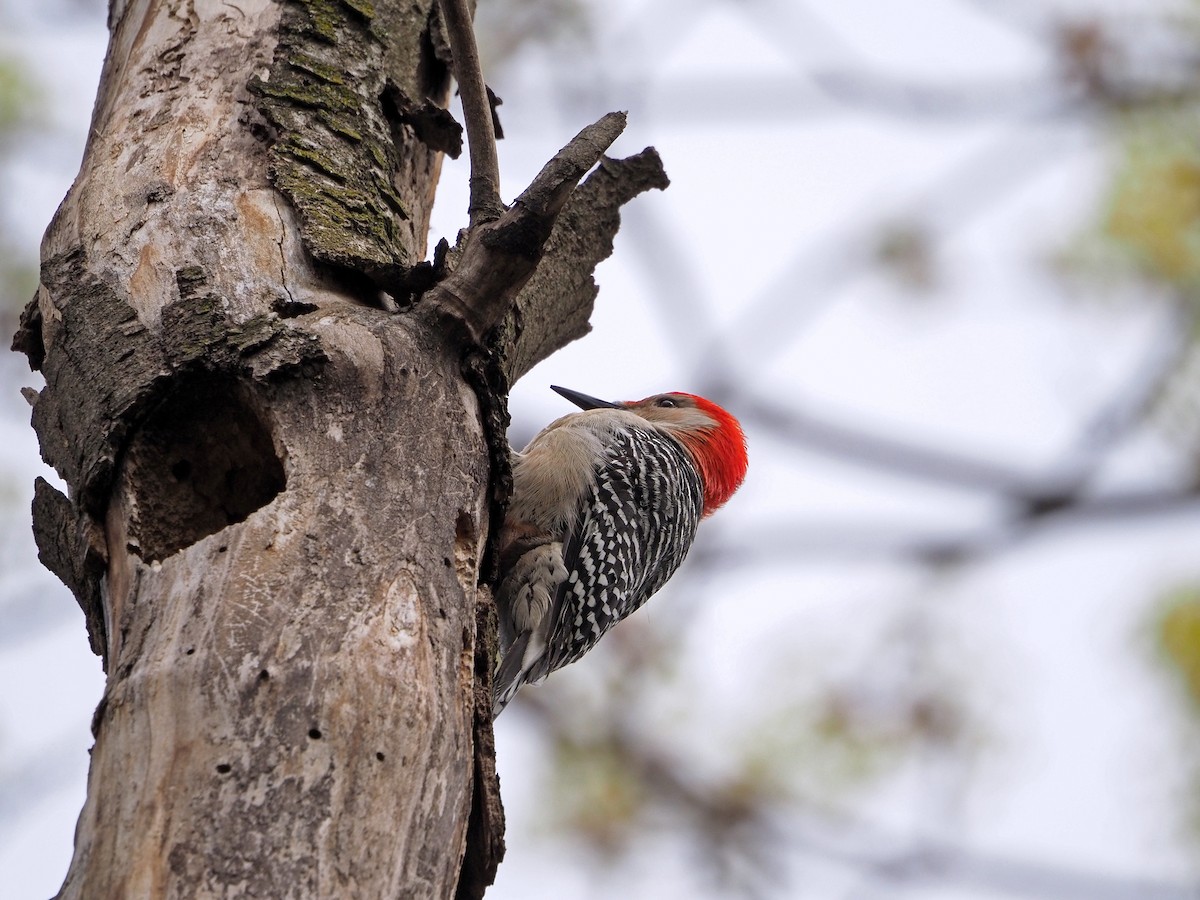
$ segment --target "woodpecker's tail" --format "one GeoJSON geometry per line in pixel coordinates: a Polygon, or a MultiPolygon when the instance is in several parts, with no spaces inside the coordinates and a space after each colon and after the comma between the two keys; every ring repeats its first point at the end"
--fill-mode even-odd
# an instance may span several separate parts
{"type": "Polygon", "coordinates": [[[542,625],[532,631],[525,631],[518,635],[501,661],[494,678],[493,699],[493,718],[497,717],[523,684],[538,684],[548,673],[547,641],[543,628],[546,623],[544,619],[542,625]]]}
{"type": "Polygon", "coordinates": [[[493,685],[493,718],[499,715],[524,682],[525,666],[523,665],[531,634],[528,630],[519,635],[508,648],[495,674],[493,685]]]}

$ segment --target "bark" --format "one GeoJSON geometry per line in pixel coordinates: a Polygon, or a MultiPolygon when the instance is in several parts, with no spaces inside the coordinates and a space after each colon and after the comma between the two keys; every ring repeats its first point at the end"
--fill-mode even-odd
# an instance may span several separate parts
{"type": "Polygon", "coordinates": [[[620,203],[665,179],[653,151],[627,162],[606,162],[573,197],[569,190],[620,130],[552,174],[555,210],[529,202],[471,232],[448,261],[424,262],[429,213],[442,153],[460,147],[459,129],[448,116],[449,60],[434,2],[347,0],[132,0],[111,6],[112,36],[82,170],[44,239],[41,284],[14,342],[46,376],[32,413],[44,455],[69,485],[69,498],[39,481],[33,513],[41,560],[75,592],[109,677],[97,716],[88,791],[62,896],[480,897],[503,852],[503,823],[491,741],[490,682],[496,643],[486,566],[488,534],[506,499],[505,398],[509,381],[586,329],[591,269],[610,251],[620,203]],[[382,292],[414,311],[397,315],[382,292]],[[491,263],[516,252],[521,265],[491,263]]]}

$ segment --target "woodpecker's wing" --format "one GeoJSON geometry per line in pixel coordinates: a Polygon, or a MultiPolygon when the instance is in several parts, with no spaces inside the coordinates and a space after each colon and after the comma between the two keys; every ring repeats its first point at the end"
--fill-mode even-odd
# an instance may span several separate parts
{"type": "Polygon", "coordinates": [[[581,657],[615,624],[638,608],[672,576],[688,553],[701,517],[704,494],[700,476],[690,454],[674,439],[653,428],[633,428],[617,432],[606,450],[606,461],[597,472],[595,484],[565,544],[563,559],[568,578],[559,584],[551,607],[546,656],[528,673],[531,682],[581,657]]]}

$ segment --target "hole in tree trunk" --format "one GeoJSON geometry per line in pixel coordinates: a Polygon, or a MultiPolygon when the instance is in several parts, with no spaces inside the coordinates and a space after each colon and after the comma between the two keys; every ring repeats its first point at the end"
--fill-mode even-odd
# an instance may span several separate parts
{"type": "Polygon", "coordinates": [[[160,560],[229,525],[242,521],[281,492],[287,480],[269,431],[257,409],[233,381],[194,375],[184,376],[135,433],[125,456],[125,472],[132,491],[130,538],[140,556],[147,561],[160,560]]]}

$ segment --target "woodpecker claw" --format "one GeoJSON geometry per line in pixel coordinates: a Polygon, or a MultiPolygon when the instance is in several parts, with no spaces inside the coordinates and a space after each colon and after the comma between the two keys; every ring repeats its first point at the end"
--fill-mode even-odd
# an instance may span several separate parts
{"type": "Polygon", "coordinates": [[[551,385],[552,390],[584,410],[603,408],[610,408],[619,409],[624,408],[623,404],[598,399],[576,391],[558,386],[551,385]]]}

